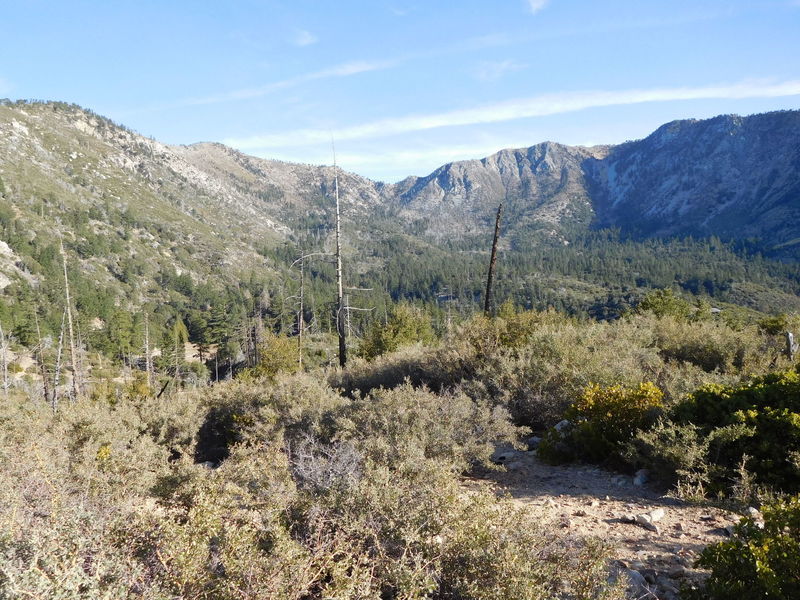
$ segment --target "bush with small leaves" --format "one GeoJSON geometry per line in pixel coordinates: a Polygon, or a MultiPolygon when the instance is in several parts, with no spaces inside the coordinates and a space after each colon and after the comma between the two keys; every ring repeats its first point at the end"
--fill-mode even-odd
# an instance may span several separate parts
{"type": "MultiPolygon", "coordinates": [[[[653,427],[638,431],[632,440],[625,446],[624,457],[627,462],[637,468],[646,467],[654,478],[668,485],[676,485],[679,494],[687,498],[700,499],[711,493],[729,491],[719,483],[733,480],[733,473],[719,464],[719,453],[721,448],[739,439],[752,435],[752,429],[742,424],[736,424],[715,428],[706,434],[698,426],[691,423],[682,424],[661,418],[653,427]]],[[[740,501],[749,502],[749,498],[741,497],[740,501]]],[[[750,476],[742,470],[741,475],[745,477],[750,476]]],[[[747,465],[742,463],[740,470],[745,469],[747,465]]]]}
{"type": "Polygon", "coordinates": [[[565,418],[570,424],[568,428],[548,431],[539,452],[545,457],[556,461],[574,457],[597,462],[618,461],[624,443],[632,439],[636,431],[652,423],[657,412],[662,406],[663,393],[653,383],[645,382],[633,387],[615,385],[607,387],[591,384],[585,388],[582,395],[565,413],[565,418]]]}
{"type": "Polygon", "coordinates": [[[751,517],[745,517],[735,527],[731,539],[708,547],[701,554],[696,566],[711,570],[711,575],[704,588],[693,594],[692,598],[714,600],[795,600],[800,589],[800,496],[793,496],[762,506],[763,523],[758,523],[751,517]]]}
{"type": "Polygon", "coordinates": [[[692,423],[698,426],[705,435],[712,435],[719,427],[736,426],[746,429],[746,434],[723,440],[718,445],[713,462],[724,470],[720,480],[729,479],[745,457],[749,457],[748,464],[759,483],[770,485],[787,492],[797,492],[800,488],[800,432],[800,374],[796,371],[782,371],[759,377],[739,386],[707,385],[700,388],[673,409],[673,420],[683,424],[692,423]]]}
{"type": "Polygon", "coordinates": [[[456,471],[466,471],[474,464],[489,465],[491,455],[497,443],[513,443],[529,430],[511,425],[509,413],[502,407],[493,407],[486,401],[472,399],[462,392],[454,391],[437,395],[424,388],[415,388],[407,383],[393,390],[376,390],[364,398],[357,398],[337,412],[336,438],[351,441],[362,454],[380,464],[390,465],[416,457],[436,460],[456,471]]]}
{"type": "Polygon", "coordinates": [[[429,316],[420,308],[407,303],[400,303],[394,306],[385,324],[378,320],[374,321],[361,343],[359,354],[369,360],[389,352],[393,352],[404,346],[418,343],[423,344],[429,344],[435,339],[429,316]]]}

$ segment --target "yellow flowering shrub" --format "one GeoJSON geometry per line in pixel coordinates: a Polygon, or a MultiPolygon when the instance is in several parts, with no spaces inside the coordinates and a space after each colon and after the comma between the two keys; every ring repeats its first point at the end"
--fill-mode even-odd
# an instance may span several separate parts
{"type": "Polygon", "coordinates": [[[564,415],[570,425],[558,431],[554,429],[546,435],[543,451],[545,457],[555,459],[581,458],[592,461],[601,462],[617,458],[622,443],[631,439],[637,430],[651,422],[663,403],[663,392],[652,382],[644,382],[636,386],[613,385],[606,387],[590,383],[584,390],[580,398],[571,405],[564,415]]]}

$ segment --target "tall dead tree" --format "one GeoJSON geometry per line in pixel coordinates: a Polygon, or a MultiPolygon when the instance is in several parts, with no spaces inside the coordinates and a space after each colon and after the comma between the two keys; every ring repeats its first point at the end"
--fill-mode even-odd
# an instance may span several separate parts
{"type": "Polygon", "coordinates": [[[5,399],[8,399],[8,390],[9,386],[8,377],[8,347],[9,345],[1,324],[0,325],[0,350],[2,363],[3,385],[3,390],[5,399]]]}
{"type": "Polygon", "coordinates": [[[49,387],[47,373],[44,356],[44,348],[38,316],[38,306],[34,311],[35,322],[37,335],[37,357],[39,365],[40,373],[42,380],[44,401],[49,403],[49,387]]]}
{"type": "Polygon", "coordinates": [[[51,404],[53,412],[57,412],[59,399],[58,392],[58,387],[60,378],[62,359],[65,327],[67,312],[66,308],[65,308],[62,319],[58,343],[56,357],[54,372],[53,391],[51,404]]]}
{"type": "Polygon", "coordinates": [[[498,240],[499,238],[500,224],[502,212],[502,204],[500,204],[497,211],[493,240],[486,287],[485,298],[484,312],[487,317],[492,317],[493,291],[493,283],[496,264],[498,240]]]}
{"type": "Polygon", "coordinates": [[[343,289],[343,278],[342,269],[341,246],[340,209],[338,186],[338,177],[335,148],[332,141],[334,165],[334,185],[336,228],[335,234],[336,242],[337,295],[337,306],[336,321],[338,337],[338,341],[339,363],[342,368],[346,366],[347,358],[346,335],[346,325],[344,316],[345,308],[343,289]]]}
{"type": "Polygon", "coordinates": [[[147,381],[149,389],[153,390],[153,366],[149,335],[149,314],[145,312],[144,332],[145,354],[145,364],[147,375],[147,381]]]}
{"type": "Polygon", "coordinates": [[[794,357],[798,350],[800,345],[794,341],[794,336],[792,332],[786,332],[786,348],[785,352],[789,360],[793,361],[794,357]]]}
{"type": "Polygon", "coordinates": [[[70,359],[73,372],[72,379],[72,396],[73,400],[78,398],[79,393],[79,380],[80,376],[73,328],[73,324],[69,283],[67,272],[67,267],[66,256],[63,245],[63,240],[60,240],[60,251],[62,258],[65,292],[65,302],[70,351],[70,359]]]}
{"type": "Polygon", "coordinates": [[[330,256],[326,253],[322,252],[311,252],[313,253],[303,254],[290,265],[290,269],[299,263],[300,269],[299,295],[288,297],[297,299],[299,303],[296,319],[297,327],[298,357],[298,365],[302,370],[303,337],[305,332],[306,326],[304,318],[306,304],[305,297],[305,261],[310,258],[318,256],[330,256]]]}

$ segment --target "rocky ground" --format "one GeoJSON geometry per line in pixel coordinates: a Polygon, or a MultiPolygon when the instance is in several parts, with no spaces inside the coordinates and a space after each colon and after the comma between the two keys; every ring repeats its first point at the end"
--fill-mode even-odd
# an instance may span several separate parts
{"type": "Polygon", "coordinates": [[[646,481],[645,476],[631,477],[589,465],[549,465],[536,458],[536,452],[501,451],[496,454],[497,462],[506,464],[506,471],[489,471],[469,483],[476,485],[490,485],[496,493],[510,496],[514,502],[524,506],[545,523],[554,524],[575,534],[599,537],[613,545],[615,565],[630,581],[632,597],[665,600],[679,600],[681,587],[696,587],[707,574],[692,565],[704,546],[724,540],[729,535],[730,527],[740,519],[740,515],[720,508],[693,505],[668,496],[646,481]]]}

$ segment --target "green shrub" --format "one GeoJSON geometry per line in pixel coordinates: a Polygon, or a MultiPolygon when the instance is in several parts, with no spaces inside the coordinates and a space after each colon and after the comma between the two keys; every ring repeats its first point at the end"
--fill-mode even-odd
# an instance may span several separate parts
{"type": "Polygon", "coordinates": [[[768,335],[778,335],[789,330],[789,317],[784,313],[771,316],[763,319],[758,322],[758,328],[768,335]]]}
{"type": "Polygon", "coordinates": [[[246,378],[257,378],[261,377],[273,379],[280,373],[295,373],[299,368],[299,358],[297,342],[283,335],[278,335],[268,331],[264,335],[264,339],[258,349],[258,361],[256,365],[243,371],[239,376],[246,378]]]}
{"type": "Polygon", "coordinates": [[[44,404],[14,397],[0,405],[0,507],[0,597],[54,598],[239,600],[333,598],[453,599],[500,600],[569,597],[578,600],[617,600],[617,590],[606,585],[608,550],[594,540],[579,541],[539,527],[522,510],[484,490],[464,490],[457,471],[487,458],[494,441],[513,440],[521,431],[510,425],[506,411],[458,392],[441,395],[406,385],[350,400],[332,391],[319,376],[281,374],[273,380],[235,381],[158,400],[123,391],[112,404],[104,398],[65,403],[56,415],[44,404]],[[201,421],[216,413],[230,436],[226,460],[211,470],[186,458],[202,442],[201,421]]]}
{"type": "Polygon", "coordinates": [[[11,374],[15,374],[20,373],[24,371],[23,367],[18,363],[18,362],[14,361],[8,364],[8,372],[11,374]]]}
{"type": "Polygon", "coordinates": [[[331,375],[331,386],[366,393],[377,387],[396,387],[408,378],[415,386],[424,385],[437,392],[458,385],[470,395],[507,408],[517,424],[543,429],[557,422],[576,397],[592,382],[607,386],[619,383],[632,387],[643,381],[651,381],[663,391],[665,404],[674,404],[706,382],[736,385],[743,375],[765,373],[774,361],[785,364],[779,348],[752,327],[738,333],[720,323],[679,321],[672,317],[657,318],[651,314],[632,315],[614,322],[579,321],[554,312],[514,312],[503,309],[495,320],[477,316],[459,325],[435,348],[408,347],[379,357],[368,363],[361,359],[352,361],[346,370],[331,375]]]}
{"type": "Polygon", "coordinates": [[[33,513],[36,509],[43,510],[39,518],[13,525],[25,525],[24,529],[2,528],[0,540],[0,597],[69,600],[76,598],[88,598],[107,600],[135,597],[144,600],[167,600],[174,597],[149,577],[147,565],[139,561],[128,546],[114,544],[107,531],[113,527],[122,527],[123,516],[116,511],[75,497],[69,497],[74,504],[58,502],[43,502],[38,506],[14,507],[33,513]]]}
{"type": "MultiPolygon", "coordinates": [[[[646,467],[655,479],[667,485],[676,485],[678,493],[682,496],[697,499],[705,497],[709,492],[723,491],[718,482],[732,480],[733,473],[720,466],[717,461],[721,447],[743,437],[751,435],[753,430],[743,425],[735,424],[714,429],[705,435],[701,428],[691,423],[679,424],[666,419],[661,419],[652,427],[638,431],[632,440],[625,447],[624,456],[626,461],[638,468],[646,467]]],[[[751,498],[739,498],[746,503],[751,498]]]]}
{"type": "Polygon", "coordinates": [[[377,390],[344,406],[337,413],[336,440],[351,440],[365,456],[379,464],[391,465],[401,461],[420,459],[434,459],[456,471],[466,471],[473,463],[488,464],[497,443],[512,443],[529,430],[511,425],[509,413],[500,406],[492,407],[488,402],[473,399],[458,390],[437,395],[424,388],[415,388],[407,383],[393,390],[377,390]]]}
{"type": "Polygon", "coordinates": [[[347,401],[319,379],[306,374],[287,375],[282,374],[273,379],[235,381],[225,385],[216,386],[209,391],[204,392],[202,400],[206,411],[204,421],[198,433],[198,442],[195,456],[198,461],[209,461],[216,462],[226,458],[234,445],[244,443],[257,444],[275,440],[279,432],[285,433],[290,440],[302,434],[317,436],[331,435],[329,431],[323,431],[325,418],[330,416],[332,411],[347,401]]]}
{"type": "Polygon", "coordinates": [[[756,378],[741,386],[705,385],[674,408],[674,419],[682,424],[695,423],[705,435],[711,435],[719,427],[738,426],[749,433],[725,440],[719,444],[712,461],[729,475],[740,465],[745,456],[750,457],[748,462],[758,482],[791,492],[800,491],[800,466],[797,459],[800,452],[800,374],[796,371],[783,371],[756,378]]]}
{"type": "Polygon", "coordinates": [[[662,405],[663,393],[653,383],[645,382],[635,387],[616,385],[605,387],[592,383],[585,388],[581,396],[564,414],[570,425],[562,431],[550,430],[543,441],[540,451],[543,457],[553,460],[565,459],[572,456],[596,462],[605,462],[619,457],[623,443],[628,442],[638,430],[648,424],[662,405]]]}
{"type": "Polygon", "coordinates": [[[386,324],[376,320],[368,331],[361,343],[359,354],[368,360],[387,353],[395,351],[403,346],[417,343],[428,344],[435,340],[429,317],[420,308],[407,303],[400,303],[393,306],[386,324]]]}
{"type": "Polygon", "coordinates": [[[688,319],[693,312],[692,307],[688,302],[675,295],[672,289],[667,289],[653,290],[645,296],[639,304],[636,309],[638,313],[649,312],[658,317],[670,316],[679,319],[688,319]]]}
{"type": "Polygon", "coordinates": [[[704,589],[697,593],[695,597],[713,600],[761,600],[765,599],[786,600],[795,599],[800,588],[800,496],[795,496],[764,506],[762,510],[764,520],[762,529],[751,517],[744,518],[735,528],[731,539],[708,547],[701,553],[697,565],[712,571],[704,589]]]}
{"type": "Polygon", "coordinates": [[[770,368],[770,363],[778,354],[774,346],[768,350],[769,341],[752,326],[740,331],[734,331],[723,323],[712,321],[698,321],[692,322],[667,316],[654,322],[655,344],[664,360],[672,362],[677,361],[689,363],[702,369],[706,372],[735,373],[751,374],[759,371],[764,372],[770,368]]]}

